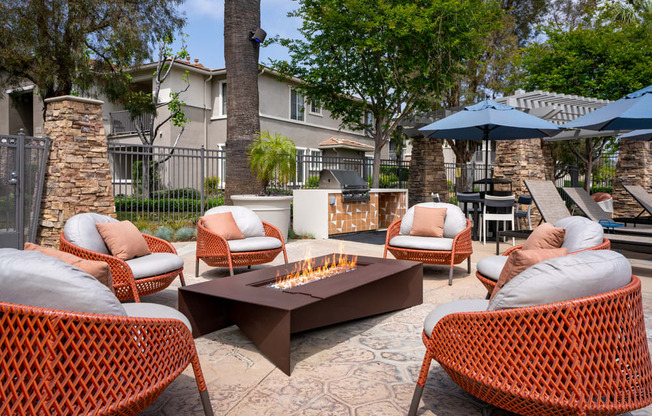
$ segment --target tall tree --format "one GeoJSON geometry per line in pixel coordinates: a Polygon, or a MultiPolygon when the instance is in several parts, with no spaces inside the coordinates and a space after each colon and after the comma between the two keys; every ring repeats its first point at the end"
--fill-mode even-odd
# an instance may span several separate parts
{"type": "Polygon", "coordinates": [[[225,200],[229,201],[232,194],[258,194],[263,190],[260,183],[248,167],[248,157],[249,149],[260,131],[259,110],[258,77],[259,43],[249,39],[249,33],[260,27],[260,0],[225,0],[224,49],[227,78],[227,126],[226,155],[227,165],[225,183],[225,200]]]}
{"type": "MultiPolygon", "coordinates": [[[[631,92],[647,86],[652,78],[652,32],[648,24],[625,22],[617,22],[604,13],[608,11],[604,9],[599,14],[587,17],[581,25],[569,30],[565,26],[551,25],[545,29],[547,38],[544,42],[533,44],[522,51],[519,61],[522,70],[514,83],[528,90],[540,89],[559,93],[615,100],[631,92]]],[[[578,143],[568,142],[563,145],[586,164],[586,174],[585,187],[589,188],[591,181],[591,172],[593,165],[611,144],[613,140],[609,138],[590,138],[578,143]]]]}
{"type": "Polygon", "coordinates": [[[356,130],[362,130],[374,139],[373,187],[378,187],[381,149],[391,140],[392,133],[404,118],[432,107],[432,97],[439,97],[453,82],[455,76],[463,71],[462,63],[478,52],[497,11],[496,3],[492,1],[426,0],[299,0],[299,8],[290,15],[304,19],[300,32],[305,40],[279,39],[280,44],[288,47],[291,61],[272,61],[272,66],[286,76],[297,76],[304,82],[297,87],[306,96],[316,100],[336,118],[341,118],[343,126],[356,130]]]}
{"type": "Polygon", "coordinates": [[[150,45],[156,40],[171,34],[180,29],[185,22],[177,8],[184,0],[54,0],[42,1],[20,0],[3,0],[0,6],[0,67],[9,77],[0,80],[0,88],[9,85],[14,85],[26,79],[34,83],[43,98],[66,95],[74,91],[87,91],[95,86],[112,97],[116,84],[120,90],[128,81],[122,70],[136,63],[145,61],[150,56],[150,45]]]}

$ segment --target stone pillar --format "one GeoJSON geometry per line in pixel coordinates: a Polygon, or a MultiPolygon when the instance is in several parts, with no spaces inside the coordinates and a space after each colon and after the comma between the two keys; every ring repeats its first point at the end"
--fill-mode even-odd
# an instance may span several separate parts
{"type": "MultiPolygon", "coordinates": [[[[529,194],[524,183],[525,180],[547,180],[547,169],[541,145],[541,139],[525,139],[523,140],[502,140],[498,142],[496,152],[496,158],[494,170],[494,177],[496,178],[512,180],[512,190],[516,197],[522,194],[529,194]]],[[[537,224],[541,217],[533,202],[531,217],[533,226],[537,224]]],[[[523,230],[527,225],[527,221],[522,221],[520,225],[523,230]]]]}
{"type": "Polygon", "coordinates": [[[115,209],[110,168],[108,159],[106,138],[102,118],[102,101],[69,96],[46,99],[46,113],[44,129],[51,137],[51,145],[46,172],[37,240],[41,245],[58,248],[59,236],[67,219],[78,213],[93,212],[105,215],[115,216],[115,209]]]}
{"type": "Polygon", "coordinates": [[[410,168],[408,182],[408,189],[409,207],[421,202],[432,202],[431,193],[438,193],[442,201],[448,201],[448,196],[443,151],[442,140],[426,138],[413,138],[412,143],[412,153],[410,163],[410,168]]]}
{"type": "Polygon", "coordinates": [[[614,186],[612,194],[614,201],[614,217],[634,217],[642,211],[642,207],[636,201],[624,188],[623,185],[639,185],[646,189],[648,192],[652,191],[652,154],[651,143],[648,141],[620,140],[619,153],[615,174],[614,186]]]}

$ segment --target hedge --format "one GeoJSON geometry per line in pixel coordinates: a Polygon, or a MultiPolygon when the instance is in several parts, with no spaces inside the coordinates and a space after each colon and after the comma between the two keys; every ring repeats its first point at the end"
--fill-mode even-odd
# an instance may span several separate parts
{"type": "MultiPolygon", "coordinates": [[[[115,207],[117,211],[148,211],[167,212],[174,211],[179,212],[184,211],[201,212],[201,202],[199,199],[183,198],[167,198],[145,199],[134,197],[117,197],[115,200],[115,207]]],[[[213,207],[223,205],[223,196],[215,198],[205,198],[204,205],[205,210],[209,209],[213,207]]]]}

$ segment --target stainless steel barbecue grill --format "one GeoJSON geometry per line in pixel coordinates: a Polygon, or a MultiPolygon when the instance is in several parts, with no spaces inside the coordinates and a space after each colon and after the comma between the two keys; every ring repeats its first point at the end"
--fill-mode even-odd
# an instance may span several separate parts
{"type": "Polygon", "coordinates": [[[369,192],[369,188],[367,184],[356,171],[352,170],[325,169],[320,172],[319,187],[322,189],[341,189],[342,192],[343,202],[364,202],[369,201],[370,197],[369,192]]]}

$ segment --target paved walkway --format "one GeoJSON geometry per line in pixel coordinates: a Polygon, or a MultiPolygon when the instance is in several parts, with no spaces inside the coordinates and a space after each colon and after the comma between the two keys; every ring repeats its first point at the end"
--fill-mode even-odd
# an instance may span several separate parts
{"type": "MultiPolygon", "coordinates": [[[[471,276],[466,274],[465,264],[456,267],[453,285],[448,287],[448,268],[436,266],[424,266],[424,304],[412,308],[315,330],[293,336],[291,341],[292,375],[288,377],[269,362],[237,327],[233,326],[196,339],[197,349],[216,415],[357,415],[406,415],[425,350],[420,337],[423,319],[437,305],[459,299],[484,298],[486,291],[475,277],[475,261],[492,254],[496,245],[475,243],[471,276]]],[[[419,415],[480,415],[483,405],[452,382],[446,373],[433,361],[419,411],[419,415]]],[[[168,389],[142,414],[174,416],[203,415],[192,372],[190,368],[172,383],[168,389]]],[[[383,246],[335,240],[299,240],[287,244],[289,260],[293,261],[340,251],[361,255],[382,256],[383,246]]],[[[201,262],[200,277],[194,276],[194,242],[174,244],[184,258],[187,285],[228,276],[228,269],[212,269],[201,262]]],[[[632,259],[634,273],[642,277],[646,321],[649,337],[652,341],[652,259],[638,256],[632,259]]],[[[178,280],[167,290],[146,297],[142,301],[166,304],[176,308],[178,280]]],[[[633,416],[652,415],[652,407],[630,413],[633,416]]],[[[495,410],[492,415],[503,416],[508,412],[495,410]]],[[[281,257],[272,264],[283,264],[281,257]]],[[[246,268],[239,268],[236,273],[246,272],[246,268]]]]}

